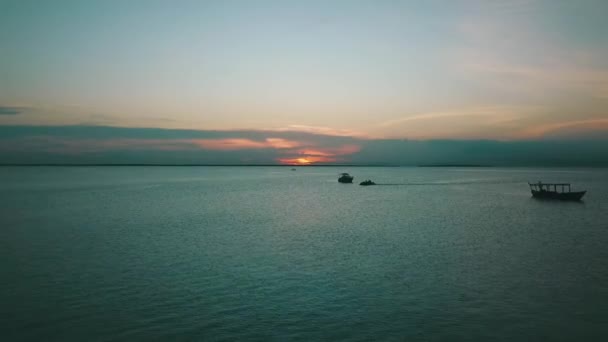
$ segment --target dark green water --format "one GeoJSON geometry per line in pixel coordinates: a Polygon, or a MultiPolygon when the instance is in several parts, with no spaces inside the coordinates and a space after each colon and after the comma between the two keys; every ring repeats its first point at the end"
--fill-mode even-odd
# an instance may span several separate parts
{"type": "Polygon", "coordinates": [[[5,167],[0,169],[0,341],[124,341],[337,340],[358,341],[381,340],[513,341],[534,340],[572,341],[608,339],[608,169],[380,168],[300,168],[294,172],[282,167],[5,167]],[[545,202],[531,199],[526,182],[540,180],[573,183],[574,187],[590,190],[582,203],[545,202]],[[378,183],[406,183],[410,185],[363,187],[336,183],[338,172],[350,172],[358,182],[369,177],[378,183]]]}

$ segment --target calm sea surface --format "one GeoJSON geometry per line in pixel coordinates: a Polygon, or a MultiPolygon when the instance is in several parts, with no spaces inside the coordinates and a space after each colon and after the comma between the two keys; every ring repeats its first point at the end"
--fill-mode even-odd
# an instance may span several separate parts
{"type": "Polygon", "coordinates": [[[304,167],[294,171],[284,167],[0,167],[0,341],[125,341],[336,340],[359,341],[380,340],[554,341],[608,340],[608,169],[396,168],[360,168],[304,167]],[[582,203],[545,202],[531,199],[526,181],[571,182],[574,187],[589,190],[582,203]],[[369,177],[378,183],[406,184],[366,187],[337,183],[338,172],[351,172],[359,182],[369,177]]]}

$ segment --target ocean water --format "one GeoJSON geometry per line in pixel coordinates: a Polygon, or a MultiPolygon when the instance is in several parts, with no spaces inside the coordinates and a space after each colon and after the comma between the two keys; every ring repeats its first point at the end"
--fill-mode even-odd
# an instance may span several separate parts
{"type": "Polygon", "coordinates": [[[0,167],[0,341],[225,341],[240,340],[285,341],[295,340],[386,341],[420,340],[433,341],[555,341],[608,340],[608,169],[370,168],[299,167],[296,172],[284,167],[0,167]],[[581,204],[532,200],[526,181],[571,182],[575,188],[589,190],[581,204]],[[369,177],[378,183],[399,184],[370,187],[337,183],[338,172],[351,172],[359,182],[369,177]]]}

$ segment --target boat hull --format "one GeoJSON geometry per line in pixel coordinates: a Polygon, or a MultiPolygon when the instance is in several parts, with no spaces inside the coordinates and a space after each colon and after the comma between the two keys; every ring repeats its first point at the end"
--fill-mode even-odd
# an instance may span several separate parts
{"type": "Polygon", "coordinates": [[[533,198],[546,199],[566,201],[580,201],[584,195],[585,195],[586,191],[574,192],[562,192],[564,193],[549,191],[543,191],[531,190],[533,198]]]}
{"type": "Polygon", "coordinates": [[[340,177],[338,180],[338,182],[343,183],[353,183],[353,178],[355,177],[340,177]]]}

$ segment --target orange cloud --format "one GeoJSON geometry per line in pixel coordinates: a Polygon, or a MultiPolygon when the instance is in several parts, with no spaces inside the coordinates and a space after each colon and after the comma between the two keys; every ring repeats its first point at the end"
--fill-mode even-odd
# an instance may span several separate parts
{"type": "Polygon", "coordinates": [[[270,148],[279,149],[288,149],[298,147],[302,145],[300,142],[279,138],[268,138],[263,141],[257,141],[249,139],[237,138],[228,138],[226,139],[197,139],[189,140],[191,143],[204,149],[217,150],[224,150],[228,151],[232,150],[255,149],[266,149],[270,148]]]}
{"type": "Polygon", "coordinates": [[[276,138],[267,138],[266,141],[268,144],[274,148],[279,149],[287,149],[294,148],[298,147],[302,145],[300,142],[287,140],[288,139],[276,138]]]}
{"type": "Polygon", "coordinates": [[[149,139],[129,138],[107,139],[81,139],[75,140],[41,136],[39,137],[31,137],[27,140],[27,144],[39,146],[51,152],[74,154],[128,149],[131,150],[149,150],[172,151],[204,149],[212,150],[229,151],[255,149],[278,149],[280,150],[298,148],[304,145],[300,142],[279,138],[268,138],[262,141],[240,138],[214,139],[149,139]]]}
{"type": "Polygon", "coordinates": [[[295,151],[298,156],[276,159],[282,164],[295,165],[307,165],[321,162],[322,163],[339,161],[341,156],[352,154],[360,151],[360,146],[354,145],[342,145],[344,146],[326,148],[322,147],[306,148],[295,151]]]}
{"type": "Polygon", "coordinates": [[[343,146],[331,148],[322,148],[324,147],[316,148],[310,148],[298,150],[297,152],[302,155],[319,156],[326,156],[347,155],[352,154],[360,151],[360,146],[356,145],[343,145],[343,146]]]}
{"type": "Polygon", "coordinates": [[[32,136],[25,140],[17,141],[0,146],[0,150],[17,150],[25,148],[38,148],[49,152],[65,154],[75,154],[122,150],[190,151],[197,150],[235,151],[257,149],[275,149],[282,156],[276,159],[280,164],[304,165],[342,161],[341,157],[358,152],[361,148],[357,145],[345,145],[334,147],[328,147],[318,146],[313,143],[308,143],[279,138],[267,138],[263,140],[255,140],[243,138],[208,139],[149,139],[129,138],[107,139],[63,139],[54,137],[38,136],[32,136]]]}
{"type": "Polygon", "coordinates": [[[303,150],[296,151],[301,155],[314,156],[323,156],[327,157],[329,156],[333,156],[334,154],[325,151],[310,149],[303,149],[303,150]]]}

